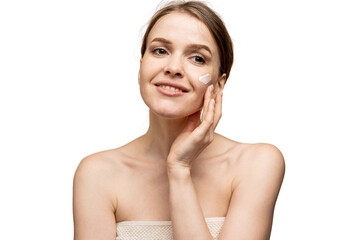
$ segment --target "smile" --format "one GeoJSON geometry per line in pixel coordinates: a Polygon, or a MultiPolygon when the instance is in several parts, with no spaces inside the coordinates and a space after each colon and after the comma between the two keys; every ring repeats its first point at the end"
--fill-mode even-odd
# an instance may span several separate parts
{"type": "Polygon", "coordinates": [[[156,85],[157,90],[162,94],[166,96],[173,97],[181,96],[185,94],[187,92],[185,91],[180,89],[173,86],[171,86],[160,84],[162,85],[156,85]]]}
{"type": "Polygon", "coordinates": [[[163,80],[165,81],[160,81],[156,83],[155,84],[156,87],[158,91],[164,95],[172,97],[181,96],[189,92],[189,90],[186,86],[181,83],[173,81],[169,81],[163,80]]]}
{"type": "Polygon", "coordinates": [[[170,86],[165,85],[161,85],[158,87],[162,87],[161,88],[170,90],[178,92],[183,92],[183,90],[181,90],[181,89],[170,86]]]}

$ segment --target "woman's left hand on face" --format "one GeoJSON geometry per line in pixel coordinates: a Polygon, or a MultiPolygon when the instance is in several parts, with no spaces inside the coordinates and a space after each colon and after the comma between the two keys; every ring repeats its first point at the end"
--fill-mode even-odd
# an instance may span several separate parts
{"type": "Polygon", "coordinates": [[[213,141],[214,135],[214,131],[222,115],[222,90],[218,90],[217,94],[213,93],[214,86],[211,84],[207,89],[204,98],[204,104],[202,118],[199,126],[198,123],[200,118],[201,110],[189,116],[188,119],[187,124],[183,130],[178,136],[173,143],[167,160],[168,167],[190,168],[193,160],[213,141]]]}

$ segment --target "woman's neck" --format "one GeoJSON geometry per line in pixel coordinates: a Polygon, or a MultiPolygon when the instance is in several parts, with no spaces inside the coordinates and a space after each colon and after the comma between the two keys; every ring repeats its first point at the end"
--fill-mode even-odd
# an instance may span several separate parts
{"type": "Polygon", "coordinates": [[[161,117],[155,114],[150,111],[149,116],[149,128],[146,134],[141,137],[141,144],[145,151],[149,157],[153,157],[156,159],[161,159],[166,160],[173,142],[180,133],[183,130],[187,123],[187,117],[178,119],[172,119],[161,117]]]}

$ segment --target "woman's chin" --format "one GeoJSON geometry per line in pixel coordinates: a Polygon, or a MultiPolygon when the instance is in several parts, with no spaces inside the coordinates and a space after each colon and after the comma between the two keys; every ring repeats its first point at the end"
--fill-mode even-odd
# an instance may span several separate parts
{"type": "Polygon", "coordinates": [[[151,113],[155,114],[157,116],[170,119],[178,119],[185,118],[201,109],[201,102],[199,103],[194,104],[194,102],[181,102],[181,103],[169,101],[158,101],[160,100],[155,101],[154,99],[150,99],[150,101],[144,101],[145,103],[149,108],[151,113]],[[198,105],[198,107],[195,106],[198,105]]]}
{"type": "Polygon", "coordinates": [[[187,117],[189,115],[178,113],[180,112],[168,111],[158,111],[150,110],[152,113],[159,117],[171,119],[178,119],[187,117]]]}
{"type": "Polygon", "coordinates": [[[150,111],[154,114],[159,117],[171,119],[179,119],[187,117],[192,114],[200,110],[188,111],[184,111],[172,109],[150,109],[150,111]]]}

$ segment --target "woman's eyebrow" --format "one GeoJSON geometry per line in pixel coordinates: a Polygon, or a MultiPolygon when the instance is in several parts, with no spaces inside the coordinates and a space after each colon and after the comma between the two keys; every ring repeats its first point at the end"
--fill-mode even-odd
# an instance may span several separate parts
{"type": "Polygon", "coordinates": [[[200,50],[203,49],[209,52],[209,53],[212,57],[212,53],[209,47],[205,45],[201,44],[191,44],[187,46],[189,47],[188,48],[196,50],[200,50]]]}
{"type": "Polygon", "coordinates": [[[172,43],[170,41],[164,38],[158,37],[156,38],[155,38],[150,42],[159,42],[170,45],[172,43]]]}

